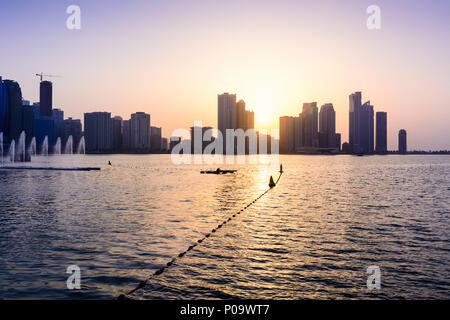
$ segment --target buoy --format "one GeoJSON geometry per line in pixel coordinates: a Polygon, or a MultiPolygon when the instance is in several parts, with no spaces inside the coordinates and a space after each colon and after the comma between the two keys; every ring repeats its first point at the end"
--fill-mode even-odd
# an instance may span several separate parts
{"type": "Polygon", "coordinates": [[[272,188],[276,186],[275,182],[274,181],[272,176],[270,176],[270,178],[269,187],[272,188]]]}
{"type": "Polygon", "coordinates": [[[283,173],[283,167],[281,163],[280,166],[280,171],[278,172],[283,173]]]}

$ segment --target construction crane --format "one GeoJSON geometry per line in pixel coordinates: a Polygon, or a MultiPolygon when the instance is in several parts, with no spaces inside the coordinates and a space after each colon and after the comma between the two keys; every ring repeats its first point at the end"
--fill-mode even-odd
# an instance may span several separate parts
{"type": "Polygon", "coordinates": [[[42,82],[43,81],[43,77],[51,77],[62,78],[62,76],[54,75],[48,75],[44,74],[41,72],[42,73],[37,73],[36,76],[40,77],[40,81],[42,82]]]}

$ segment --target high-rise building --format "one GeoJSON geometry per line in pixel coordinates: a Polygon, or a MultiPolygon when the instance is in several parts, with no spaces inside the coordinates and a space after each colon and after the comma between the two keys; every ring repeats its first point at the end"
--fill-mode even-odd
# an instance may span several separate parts
{"type": "Polygon", "coordinates": [[[196,126],[190,128],[191,146],[191,154],[202,154],[207,146],[212,142],[210,141],[204,140],[205,134],[208,130],[212,130],[212,127],[204,127],[196,126]]]}
{"type": "Polygon", "coordinates": [[[181,143],[181,137],[172,136],[171,138],[170,136],[170,142],[169,151],[172,152],[173,148],[180,143],[181,143]]]}
{"type": "Polygon", "coordinates": [[[72,139],[73,153],[76,153],[82,136],[82,124],[80,119],[75,119],[69,118],[63,121],[63,139],[64,143],[67,143],[69,137],[72,136],[72,139]]]}
{"type": "Polygon", "coordinates": [[[303,147],[303,121],[300,113],[300,115],[299,116],[294,118],[294,151],[298,153],[299,151],[300,153],[303,147]]]}
{"type": "Polygon", "coordinates": [[[360,149],[360,117],[362,102],[361,92],[355,92],[349,96],[349,148],[352,152],[357,153],[361,152],[360,149]]]}
{"type": "Polygon", "coordinates": [[[52,109],[52,118],[54,122],[54,129],[55,131],[54,136],[56,140],[59,136],[62,140],[64,132],[64,130],[63,126],[64,118],[64,111],[63,111],[60,109],[52,109]]]}
{"type": "Polygon", "coordinates": [[[376,112],[376,149],[375,147],[376,153],[383,154],[387,153],[387,113],[385,112],[376,112]]]}
{"type": "Polygon", "coordinates": [[[6,85],[4,84],[1,75],[0,78],[0,131],[4,136],[8,136],[9,128],[9,119],[8,100],[8,94],[6,85]]]}
{"type": "Polygon", "coordinates": [[[335,112],[332,104],[330,102],[329,104],[325,104],[321,107],[319,115],[319,144],[321,148],[336,148],[336,138],[335,121],[336,123],[335,116],[335,112]]]}
{"type": "Polygon", "coordinates": [[[255,129],[254,122],[254,112],[252,111],[245,111],[244,120],[244,128],[243,126],[244,131],[247,131],[249,129],[255,129]]]}
{"type": "Polygon", "coordinates": [[[245,132],[247,129],[248,125],[246,122],[246,108],[245,110],[246,105],[244,101],[243,100],[239,100],[236,104],[236,128],[240,128],[244,130],[245,132]]]}
{"type": "Polygon", "coordinates": [[[229,129],[233,129],[233,130],[237,128],[237,113],[236,94],[223,93],[225,94],[218,95],[218,129],[222,135],[223,139],[224,147],[222,151],[225,153],[226,151],[227,140],[226,137],[226,130],[229,129]]]}
{"type": "Polygon", "coordinates": [[[280,153],[294,153],[295,149],[295,117],[288,116],[284,116],[279,119],[280,123],[279,124],[279,149],[280,153]]]}
{"type": "Polygon", "coordinates": [[[167,152],[168,150],[168,139],[164,137],[162,137],[161,140],[161,151],[163,152],[167,152]]]}
{"type": "Polygon", "coordinates": [[[131,150],[131,137],[130,120],[124,120],[122,123],[122,152],[130,152],[131,150]]]}
{"type": "Polygon", "coordinates": [[[112,118],[113,141],[113,151],[117,153],[121,152],[122,150],[122,117],[118,116],[116,116],[112,118]]]}
{"type": "Polygon", "coordinates": [[[13,140],[17,141],[23,129],[23,117],[22,94],[21,89],[18,83],[14,81],[10,80],[4,80],[2,84],[6,87],[7,99],[6,109],[7,119],[7,129],[4,133],[4,139],[10,142],[13,140]]]}
{"type": "Polygon", "coordinates": [[[338,152],[341,152],[341,135],[342,134],[338,133],[335,135],[336,139],[336,147],[338,152]]]}
{"type": "Polygon", "coordinates": [[[349,147],[352,153],[373,153],[374,149],[374,112],[373,107],[369,101],[361,105],[361,92],[355,92],[349,96],[349,147]]]}
{"type": "Polygon", "coordinates": [[[319,147],[318,128],[318,110],[316,101],[311,103],[304,103],[302,113],[301,115],[303,123],[303,148],[315,148],[319,147]]]}
{"type": "Polygon", "coordinates": [[[399,129],[398,140],[398,144],[399,154],[406,154],[407,152],[407,134],[406,130],[402,129],[400,131],[399,129]]]}
{"type": "Polygon", "coordinates": [[[361,115],[360,126],[361,124],[360,133],[361,137],[360,142],[361,153],[374,153],[374,109],[369,100],[367,102],[362,105],[361,111],[361,115]]]}
{"type": "Polygon", "coordinates": [[[161,145],[162,133],[162,129],[161,127],[157,127],[151,126],[151,151],[153,152],[157,152],[161,151],[161,145]]]}
{"type": "Polygon", "coordinates": [[[41,81],[40,84],[40,115],[42,116],[46,116],[51,117],[52,115],[52,82],[48,81],[41,81]]]}
{"type": "Polygon", "coordinates": [[[84,119],[85,133],[84,131],[86,153],[108,153],[112,151],[113,146],[112,139],[113,141],[112,132],[112,123],[111,114],[108,112],[95,112],[91,113],[84,113],[84,119]]]}
{"type": "Polygon", "coordinates": [[[150,153],[151,142],[150,115],[143,112],[138,112],[131,115],[130,124],[130,146],[132,152],[141,153],[150,153]]]}
{"type": "Polygon", "coordinates": [[[25,144],[28,146],[31,142],[32,139],[34,135],[34,111],[32,107],[28,105],[23,107],[23,129],[25,132],[26,137],[25,140],[25,144]]]}

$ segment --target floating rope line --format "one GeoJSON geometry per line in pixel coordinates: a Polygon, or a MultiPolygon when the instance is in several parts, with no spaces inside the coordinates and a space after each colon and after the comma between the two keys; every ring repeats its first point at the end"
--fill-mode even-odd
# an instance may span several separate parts
{"type": "Polygon", "coordinates": [[[136,288],[133,289],[126,294],[122,294],[118,297],[119,301],[124,299],[138,290],[146,286],[150,280],[166,271],[176,260],[181,258],[212,235],[212,234],[216,232],[238,215],[244,212],[248,208],[252,205],[258,200],[269,192],[272,188],[276,186],[281,177],[283,170],[282,165],[280,165],[279,178],[274,183],[272,176],[270,177],[269,188],[248,204],[242,209],[236,212],[230,216],[215,228],[212,229],[210,233],[205,234],[204,237],[198,240],[184,251],[180,253],[170,261],[166,263],[166,265],[156,271],[150,276],[145,280],[141,281],[136,288]]]}

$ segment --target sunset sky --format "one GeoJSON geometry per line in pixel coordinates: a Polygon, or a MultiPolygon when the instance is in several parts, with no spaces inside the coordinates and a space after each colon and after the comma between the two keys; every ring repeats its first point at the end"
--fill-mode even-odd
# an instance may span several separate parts
{"type": "Polygon", "coordinates": [[[198,119],[206,125],[217,126],[217,94],[225,92],[235,93],[247,102],[247,108],[255,111],[256,128],[278,128],[279,115],[298,115],[303,102],[333,103],[337,114],[337,131],[342,133],[342,143],[348,139],[348,95],[355,91],[362,91],[364,101],[370,100],[377,111],[386,111],[388,115],[388,148],[397,149],[397,131],[402,128],[408,130],[408,149],[450,149],[450,1],[424,0],[371,1],[301,0],[155,1],[142,0],[112,1],[73,0],[69,1],[27,1],[19,0],[0,3],[0,76],[19,81],[25,100],[39,101],[39,80],[34,74],[40,72],[64,76],[50,80],[54,82],[54,107],[63,108],[66,117],[82,118],[84,112],[105,111],[127,118],[136,111],[150,112],[152,125],[163,127],[163,135],[167,137],[177,128],[188,128],[198,119]],[[66,9],[71,3],[81,7],[81,30],[67,30],[66,25],[66,9]],[[381,8],[381,30],[370,30],[366,28],[367,6],[375,4],[381,8]]]}

